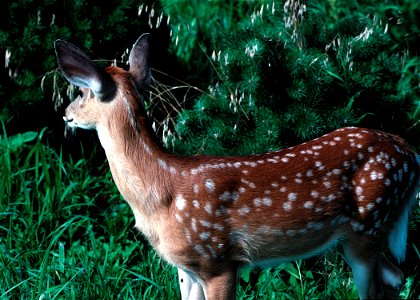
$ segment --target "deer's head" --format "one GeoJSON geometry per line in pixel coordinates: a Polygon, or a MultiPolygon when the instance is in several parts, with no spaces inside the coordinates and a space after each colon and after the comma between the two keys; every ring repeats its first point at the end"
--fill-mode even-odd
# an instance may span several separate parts
{"type": "Polygon", "coordinates": [[[110,120],[116,117],[111,115],[118,112],[117,106],[121,107],[125,107],[130,111],[125,111],[125,115],[133,115],[132,108],[129,102],[139,100],[138,95],[131,95],[142,89],[149,84],[150,80],[149,51],[150,34],[143,34],[138,39],[133,46],[129,56],[129,69],[128,71],[115,67],[109,67],[105,69],[100,68],[80,49],[70,43],[60,40],[55,41],[55,49],[58,62],[61,71],[65,78],[72,84],[80,88],[80,95],[67,107],[64,118],[67,126],[71,128],[96,129],[102,124],[106,124],[110,120]],[[128,93],[130,97],[125,97],[124,93],[128,93]]]}

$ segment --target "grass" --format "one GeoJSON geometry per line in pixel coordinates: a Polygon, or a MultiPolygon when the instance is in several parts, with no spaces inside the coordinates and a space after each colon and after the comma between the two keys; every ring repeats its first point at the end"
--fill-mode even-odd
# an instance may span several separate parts
{"type": "MultiPolygon", "coordinates": [[[[93,168],[89,158],[75,161],[54,150],[44,141],[46,132],[28,132],[9,138],[4,131],[0,141],[0,299],[180,299],[176,269],[162,261],[134,228],[134,218],[128,206],[120,196],[114,185],[106,164],[93,168]]],[[[344,299],[353,298],[357,296],[347,265],[334,253],[307,261],[298,261],[275,268],[253,270],[247,267],[242,271],[238,288],[238,299],[323,299],[327,298],[344,299]]],[[[411,242],[408,256],[416,263],[409,268],[406,287],[401,294],[403,298],[419,298],[419,272],[417,265],[420,257],[415,244],[411,242]]],[[[416,224],[420,220],[416,213],[416,224]]]]}
{"type": "Polygon", "coordinates": [[[114,185],[105,165],[98,170],[92,171],[88,160],[83,159],[75,162],[70,159],[65,162],[61,153],[57,153],[42,142],[43,131],[38,135],[28,134],[25,139],[20,136],[10,137],[2,136],[0,158],[1,171],[0,180],[0,270],[0,299],[137,299],[141,294],[145,299],[156,298],[178,298],[176,271],[161,261],[133,228],[134,222],[130,209],[120,197],[114,185]]]}

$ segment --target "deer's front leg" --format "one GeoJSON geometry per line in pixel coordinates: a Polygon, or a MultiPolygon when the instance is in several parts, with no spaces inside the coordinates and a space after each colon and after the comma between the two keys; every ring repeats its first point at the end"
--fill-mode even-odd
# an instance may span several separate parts
{"type": "Polygon", "coordinates": [[[192,273],[184,270],[180,268],[178,268],[178,274],[181,293],[182,300],[196,300],[194,299],[201,300],[205,300],[205,294],[204,289],[198,277],[192,273]]]}
{"type": "Polygon", "coordinates": [[[232,300],[236,299],[236,292],[237,272],[237,268],[232,268],[228,267],[228,268],[222,271],[222,269],[217,275],[213,275],[209,278],[205,278],[206,288],[205,292],[206,296],[206,300],[232,300]]]}

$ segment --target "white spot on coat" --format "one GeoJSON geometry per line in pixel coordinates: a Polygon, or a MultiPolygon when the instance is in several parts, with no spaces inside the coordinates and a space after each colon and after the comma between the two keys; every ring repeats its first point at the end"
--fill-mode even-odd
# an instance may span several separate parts
{"type": "Polygon", "coordinates": [[[317,191],[313,190],[310,192],[310,195],[314,198],[318,198],[319,194],[317,191]]]}
{"type": "Polygon", "coordinates": [[[256,198],[252,201],[254,202],[254,206],[257,207],[261,207],[262,203],[260,198],[256,198]]]}
{"type": "Polygon", "coordinates": [[[250,212],[250,208],[246,206],[244,206],[238,209],[238,214],[242,216],[249,213],[250,212]]]}
{"type": "Polygon", "coordinates": [[[205,187],[208,192],[213,192],[215,189],[215,185],[213,180],[211,179],[207,179],[205,182],[205,187]]]}
{"type": "Polygon", "coordinates": [[[335,169],[331,172],[335,175],[337,175],[341,174],[341,170],[339,169],[335,169]]]}
{"type": "Polygon", "coordinates": [[[241,162],[236,162],[233,164],[235,168],[239,168],[241,166],[241,162]]]}
{"type": "Polygon", "coordinates": [[[221,195],[219,196],[219,200],[224,201],[237,201],[239,197],[239,193],[235,191],[233,192],[226,191],[221,195]]]}
{"type": "Polygon", "coordinates": [[[195,198],[192,202],[194,207],[196,208],[200,208],[200,204],[198,200],[196,199],[195,198]]]}
{"type": "Polygon", "coordinates": [[[209,239],[210,235],[210,232],[203,232],[199,234],[200,239],[204,241],[209,239]]]}
{"type": "Polygon", "coordinates": [[[289,193],[288,196],[288,200],[291,201],[295,201],[297,198],[297,194],[295,193],[289,193]]]}
{"type": "Polygon", "coordinates": [[[184,234],[189,244],[192,244],[192,240],[190,232],[186,227],[184,230],[184,234]]]}
{"type": "Polygon", "coordinates": [[[208,214],[212,214],[212,205],[208,202],[207,202],[204,207],[204,209],[208,214]]]}
{"type": "Polygon", "coordinates": [[[331,188],[331,186],[332,186],[330,181],[324,181],[323,184],[326,188],[331,188]]]}
{"type": "Polygon", "coordinates": [[[181,195],[177,195],[176,199],[175,204],[178,210],[183,210],[186,206],[186,202],[185,198],[181,195]]]}
{"type": "Polygon", "coordinates": [[[194,232],[197,232],[197,225],[196,220],[197,219],[193,218],[191,220],[191,227],[194,232]]]}
{"type": "Polygon", "coordinates": [[[304,208],[308,209],[312,209],[313,207],[313,202],[311,201],[306,201],[304,204],[304,208]]]}
{"type": "Polygon", "coordinates": [[[272,204],[272,199],[267,197],[264,197],[262,200],[263,205],[267,206],[271,206],[272,204]]]}
{"type": "Polygon", "coordinates": [[[215,224],[214,223],[213,228],[221,232],[224,230],[224,226],[223,226],[220,224],[215,224]]]}
{"type": "Polygon", "coordinates": [[[284,202],[283,205],[283,209],[287,211],[290,211],[292,208],[292,203],[290,202],[284,202]]]}
{"type": "Polygon", "coordinates": [[[182,223],[183,222],[183,218],[177,213],[175,213],[175,217],[178,222],[182,223]]]}
{"type": "Polygon", "coordinates": [[[209,222],[205,220],[199,220],[200,223],[203,227],[210,228],[212,227],[212,224],[209,222]]]}
{"type": "Polygon", "coordinates": [[[168,168],[167,164],[164,160],[160,159],[158,159],[158,163],[161,168],[165,170],[168,168]]]}

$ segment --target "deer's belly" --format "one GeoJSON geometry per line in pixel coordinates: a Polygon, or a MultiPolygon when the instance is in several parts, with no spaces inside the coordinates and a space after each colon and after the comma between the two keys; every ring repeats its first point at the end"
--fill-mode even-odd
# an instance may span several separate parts
{"type": "Polygon", "coordinates": [[[287,244],[275,245],[270,246],[276,248],[270,250],[270,254],[266,256],[262,255],[263,256],[256,255],[255,258],[251,258],[250,266],[262,266],[267,267],[272,266],[276,266],[280,264],[289,262],[294,261],[298,259],[304,259],[323,254],[329,250],[334,249],[337,245],[339,243],[340,237],[336,235],[334,235],[329,238],[321,242],[318,241],[315,245],[310,241],[303,243],[301,241],[293,243],[293,241],[287,244]]]}

